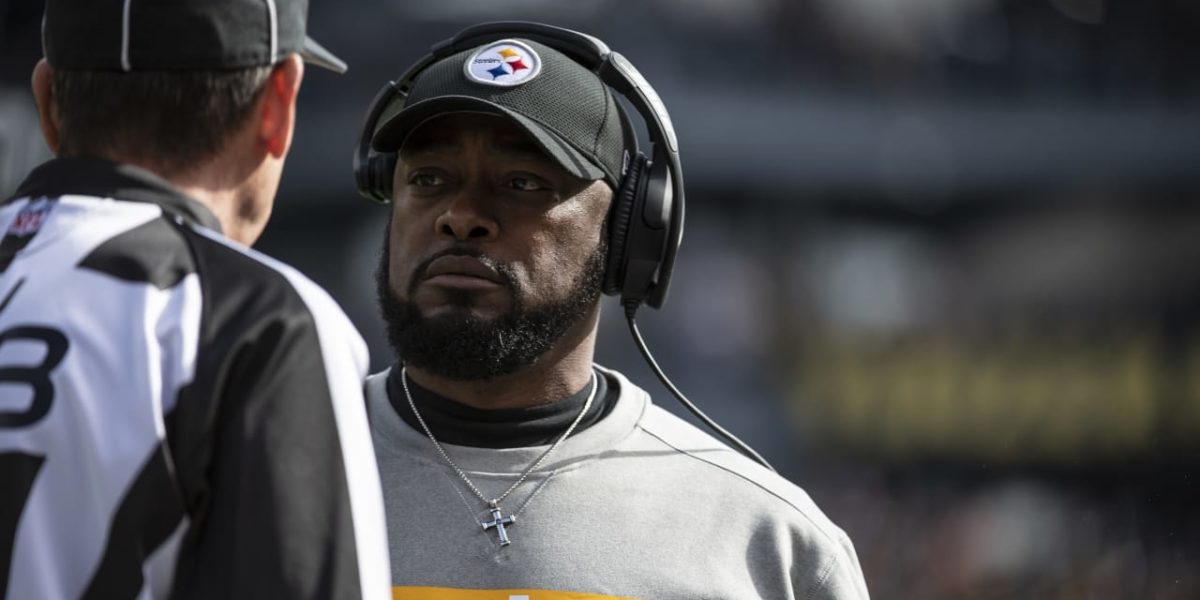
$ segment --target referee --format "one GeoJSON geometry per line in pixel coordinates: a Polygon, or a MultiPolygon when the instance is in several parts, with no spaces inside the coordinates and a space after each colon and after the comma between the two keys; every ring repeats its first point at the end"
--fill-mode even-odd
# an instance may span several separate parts
{"type": "Polygon", "coordinates": [[[293,133],[297,96],[306,62],[341,72],[346,65],[306,37],[307,0],[47,0],[43,32],[46,58],[35,67],[32,82],[45,138],[57,158],[36,168],[0,210],[0,545],[0,598],[384,598],[388,592],[389,570],[380,487],[360,388],[367,364],[366,347],[341,310],[319,287],[294,270],[248,249],[267,223],[293,133]]]}

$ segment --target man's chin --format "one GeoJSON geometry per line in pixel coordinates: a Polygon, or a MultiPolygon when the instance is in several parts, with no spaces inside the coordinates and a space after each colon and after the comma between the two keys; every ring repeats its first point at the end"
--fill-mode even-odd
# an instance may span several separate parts
{"type": "Polygon", "coordinates": [[[412,301],[419,315],[426,318],[440,318],[444,316],[450,316],[473,319],[486,322],[493,321],[510,313],[513,309],[513,303],[508,294],[479,294],[469,290],[444,289],[436,290],[427,290],[423,289],[414,295],[412,301]]]}
{"type": "Polygon", "coordinates": [[[434,322],[447,321],[471,321],[482,325],[493,324],[506,315],[508,312],[494,307],[475,305],[443,304],[430,307],[418,307],[418,316],[423,319],[434,322]]]}
{"type": "Polygon", "coordinates": [[[528,329],[511,316],[507,319],[494,317],[480,318],[475,307],[441,306],[427,314],[413,306],[408,318],[388,319],[388,336],[399,358],[412,366],[427,372],[456,381],[482,381],[513,372],[535,359],[545,348],[538,337],[530,338],[528,329]]]}

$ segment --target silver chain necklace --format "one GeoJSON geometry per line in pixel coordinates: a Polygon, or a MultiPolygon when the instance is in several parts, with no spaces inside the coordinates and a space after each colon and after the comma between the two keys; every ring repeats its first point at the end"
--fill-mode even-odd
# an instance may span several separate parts
{"type": "MultiPolygon", "coordinates": [[[[590,408],[598,390],[597,374],[593,368],[591,378],[591,390],[580,412],[562,435],[531,464],[509,488],[496,498],[488,499],[469,478],[463,469],[456,464],[433,434],[416,407],[407,383],[407,370],[405,365],[401,373],[401,382],[409,405],[418,422],[440,455],[453,469],[474,495],[487,505],[492,520],[479,523],[485,531],[496,528],[500,545],[507,546],[512,542],[508,537],[506,527],[514,524],[518,515],[522,512],[532,498],[532,494],[515,514],[503,516],[499,505],[547,459],[576,428],[590,408]]],[[[540,485],[534,493],[541,490],[540,485]]]]}

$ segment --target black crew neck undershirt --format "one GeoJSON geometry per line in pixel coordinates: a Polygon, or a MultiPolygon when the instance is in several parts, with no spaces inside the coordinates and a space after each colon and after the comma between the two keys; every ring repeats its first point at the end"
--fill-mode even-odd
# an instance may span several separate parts
{"type": "MultiPolygon", "coordinates": [[[[413,401],[427,425],[439,442],[463,446],[494,449],[536,446],[550,444],[559,438],[582,409],[591,390],[590,383],[574,395],[557,402],[526,408],[487,410],[477,409],[440,396],[424,388],[409,378],[408,385],[413,401]]],[[[615,405],[620,390],[601,373],[597,372],[597,387],[596,398],[572,435],[576,435],[605,417],[615,405]]],[[[399,416],[412,428],[425,434],[407,402],[401,380],[402,367],[398,364],[391,369],[387,383],[389,400],[399,416]]]]}

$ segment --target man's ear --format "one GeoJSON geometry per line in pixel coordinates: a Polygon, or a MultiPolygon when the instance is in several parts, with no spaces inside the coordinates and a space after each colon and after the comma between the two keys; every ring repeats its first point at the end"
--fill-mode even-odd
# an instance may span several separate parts
{"type": "Polygon", "coordinates": [[[274,66],[262,93],[258,116],[258,135],[268,152],[275,158],[283,158],[289,149],[294,131],[297,98],[304,70],[303,61],[297,54],[292,54],[274,66]]]}
{"type": "Polygon", "coordinates": [[[59,145],[59,126],[54,106],[54,99],[53,82],[54,76],[53,69],[44,57],[38,62],[33,71],[31,81],[31,85],[39,115],[42,133],[49,148],[54,155],[58,155],[59,145]]]}

